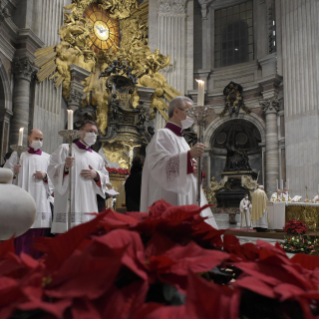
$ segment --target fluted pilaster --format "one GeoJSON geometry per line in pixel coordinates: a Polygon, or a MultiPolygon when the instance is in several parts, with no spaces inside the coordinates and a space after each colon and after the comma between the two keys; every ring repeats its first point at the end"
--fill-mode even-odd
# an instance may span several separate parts
{"type": "Polygon", "coordinates": [[[160,49],[161,53],[165,55],[170,54],[172,66],[165,68],[162,72],[166,77],[168,83],[183,94],[185,94],[186,88],[186,54],[185,56],[186,48],[186,6],[187,0],[160,0],[158,15],[158,28],[159,32],[158,37],[158,48],[160,49]]]}
{"type": "Polygon", "coordinates": [[[277,114],[280,105],[280,101],[275,97],[275,98],[262,101],[260,103],[266,115],[266,148],[265,152],[266,160],[266,191],[269,196],[276,189],[276,180],[279,180],[279,167],[278,144],[278,137],[277,118],[277,114]]]}

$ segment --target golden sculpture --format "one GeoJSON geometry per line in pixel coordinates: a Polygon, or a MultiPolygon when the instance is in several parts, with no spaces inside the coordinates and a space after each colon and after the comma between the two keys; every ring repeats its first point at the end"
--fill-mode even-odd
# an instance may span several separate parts
{"type": "Polygon", "coordinates": [[[311,230],[316,230],[317,226],[319,222],[319,208],[315,206],[294,205],[293,205],[286,206],[286,222],[290,220],[299,220],[305,223],[308,229],[311,230]]]}
{"type": "Polygon", "coordinates": [[[212,177],[211,180],[209,190],[207,192],[207,199],[208,203],[217,204],[216,193],[219,190],[225,187],[223,186],[225,185],[221,185],[223,184],[217,182],[215,177],[212,177]]]}
{"type": "MultiPolygon", "coordinates": [[[[62,84],[62,93],[65,100],[69,99],[71,80],[70,65],[75,64],[90,72],[90,76],[83,81],[87,104],[92,91],[92,103],[96,108],[97,121],[100,132],[105,136],[108,123],[108,94],[105,88],[107,77],[99,78],[100,74],[112,64],[115,59],[119,65],[127,65],[132,69],[131,73],[137,77],[138,81],[137,86],[154,88],[155,92],[151,97],[151,119],[155,117],[155,108],[168,121],[167,113],[168,107],[165,100],[170,101],[175,97],[182,94],[169,85],[164,75],[158,72],[171,65],[169,55],[165,56],[157,49],[153,53],[148,45],[148,1],[144,2],[138,6],[136,0],[72,0],[71,4],[64,7],[64,24],[59,31],[61,43],[57,45],[40,49],[35,52],[36,59],[35,63],[40,69],[37,76],[40,83],[47,78],[53,80],[57,88],[62,84]],[[121,31],[121,43],[119,34],[121,31]]],[[[139,104],[139,94],[135,91],[131,97],[132,104],[135,109],[139,104]]],[[[122,145],[121,157],[117,158],[117,163],[122,157],[128,166],[128,157],[123,155],[128,151],[126,146],[122,145]]],[[[110,146],[106,145],[104,149],[110,146]]]]}
{"type": "Polygon", "coordinates": [[[251,176],[247,175],[243,175],[241,179],[242,179],[241,181],[242,187],[243,187],[249,190],[251,198],[252,194],[258,187],[259,186],[257,180],[258,180],[258,176],[256,180],[253,180],[251,176]]]}

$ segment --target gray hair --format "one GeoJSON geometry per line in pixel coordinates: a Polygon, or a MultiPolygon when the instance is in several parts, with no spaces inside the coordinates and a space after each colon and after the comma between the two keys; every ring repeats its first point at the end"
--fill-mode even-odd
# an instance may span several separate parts
{"type": "Polygon", "coordinates": [[[193,104],[193,102],[190,98],[183,96],[177,96],[179,97],[175,97],[169,104],[168,113],[169,118],[172,118],[174,113],[174,111],[176,107],[182,110],[186,102],[193,104]]]}

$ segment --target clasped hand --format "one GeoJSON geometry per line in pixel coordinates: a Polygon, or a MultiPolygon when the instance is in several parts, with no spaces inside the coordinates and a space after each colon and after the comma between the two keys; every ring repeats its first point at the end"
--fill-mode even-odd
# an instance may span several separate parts
{"type": "Polygon", "coordinates": [[[32,175],[37,179],[41,180],[45,179],[46,175],[46,173],[41,171],[37,171],[32,175]]]}
{"type": "Polygon", "coordinates": [[[83,169],[81,172],[81,176],[85,178],[86,179],[97,179],[98,175],[98,174],[89,164],[89,169],[83,169]]]}

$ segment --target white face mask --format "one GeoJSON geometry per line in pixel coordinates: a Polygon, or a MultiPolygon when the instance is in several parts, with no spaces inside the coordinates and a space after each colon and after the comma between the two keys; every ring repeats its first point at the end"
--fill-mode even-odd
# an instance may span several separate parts
{"type": "Polygon", "coordinates": [[[97,139],[97,135],[93,132],[87,132],[89,133],[85,133],[84,142],[89,146],[91,146],[95,144],[97,139]]]}
{"type": "Polygon", "coordinates": [[[185,118],[187,119],[181,120],[182,129],[185,130],[189,128],[193,125],[194,121],[193,119],[188,116],[185,118]]]}
{"type": "Polygon", "coordinates": [[[39,140],[33,140],[31,144],[30,143],[30,147],[31,147],[36,151],[39,149],[41,149],[43,145],[43,142],[39,140]]]}

